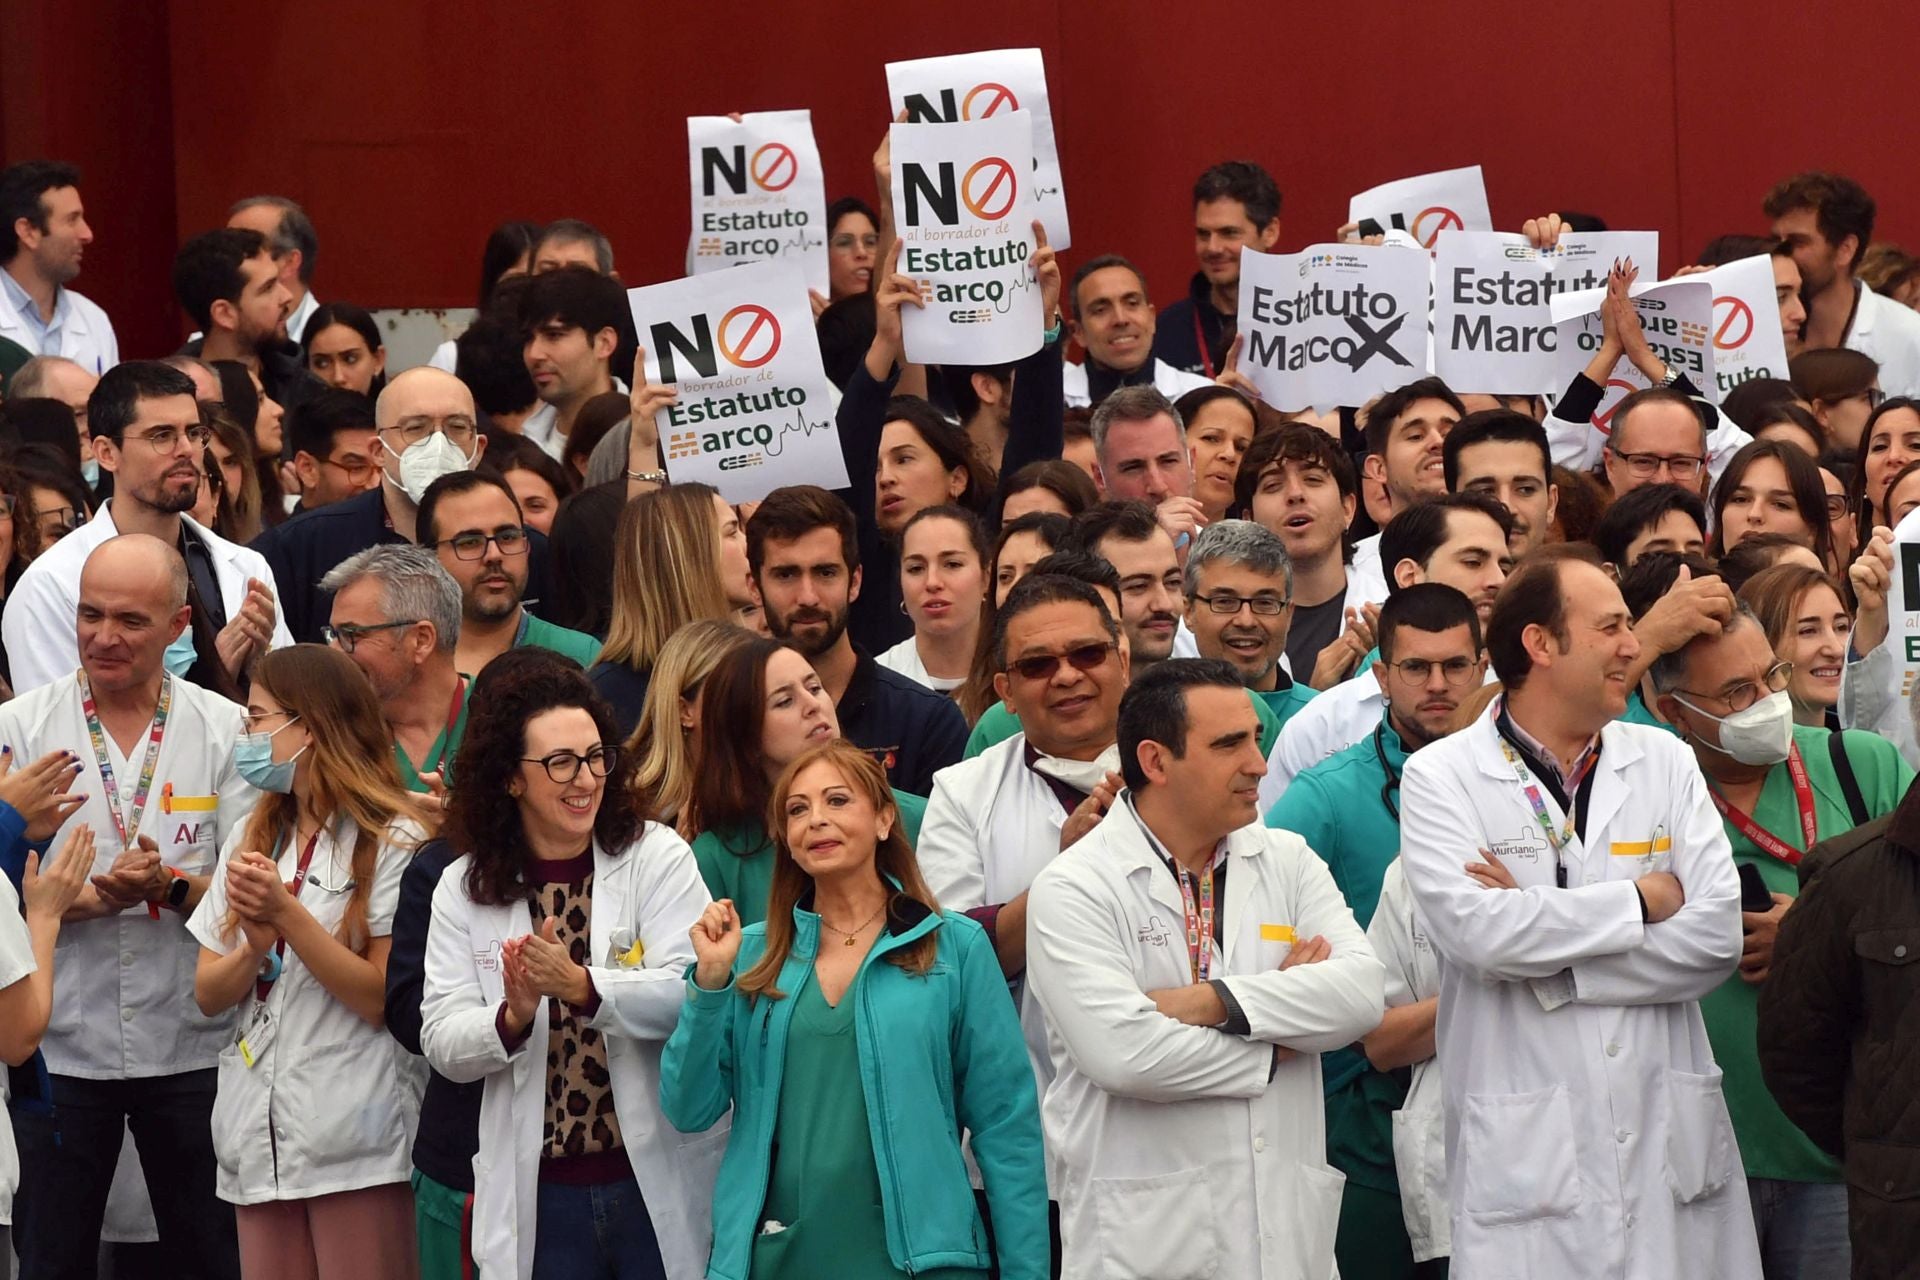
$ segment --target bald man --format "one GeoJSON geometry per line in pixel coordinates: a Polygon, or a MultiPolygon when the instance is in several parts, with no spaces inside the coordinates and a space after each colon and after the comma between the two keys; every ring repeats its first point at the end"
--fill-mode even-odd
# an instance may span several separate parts
{"type": "MultiPolygon", "coordinates": [[[[332,597],[319,583],[335,566],[372,545],[415,542],[419,499],[439,476],[474,468],[487,444],[478,430],[474,400],[466,385],[453,375],[425,365],[400,373],[389,382],[376,402],[376,435],[368,451],[382,478],[376,489],[297,515],[263,534],[252,546],[265,555],[279,585],[288,626],[296,640],[320,642],[331,613],[332,597]]],[[[527,599],[543,599],[546,574],[546,540],[536,531],[530,531],[527,599]]]]}
{"type": "Polygon", "coordinates": [[[198,944],[185,928],[227,836],[243,825],[259,796],[233,768],[233,747],[245,721],[242,707],[167,671],[167,649],[190,625],[188,564],[166,540],[127,532],[94,546],[79,573],[76,604],[68,618],[77,636],[80,666],[0,707],[0,740],[22,761],[64,748],[77,758],[71,793],[82,801],[55,832],[27,830],[27,840],[59,842],[73,823],[88,824],[97,841],[93,876],[62,925],[51,1022],[42,1046],[48,1075],[39,1107],[15,1105],[23,1178],[14,1206],[14,1234],[25,1275],[91,1275],[108,1190],[130,1125],[166,1255],[179,1275],[238,1277],[232,1211],[217,1200],[210,1126],[218,1056],[234,1039],[229,1017],[207,1018],[193,1003],[198,944]]]}

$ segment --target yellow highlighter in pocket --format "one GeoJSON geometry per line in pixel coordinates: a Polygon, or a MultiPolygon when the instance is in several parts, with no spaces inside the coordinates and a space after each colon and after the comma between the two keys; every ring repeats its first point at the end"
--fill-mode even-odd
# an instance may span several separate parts
{"type": "Polygon", "coordinates": [[[1275,942],[1292,944],[1297,941],[1296,932],[1293,926],[1284,924],[1262,923],[1260,927],[1260,937],[1263,942],[1275,942]]]}

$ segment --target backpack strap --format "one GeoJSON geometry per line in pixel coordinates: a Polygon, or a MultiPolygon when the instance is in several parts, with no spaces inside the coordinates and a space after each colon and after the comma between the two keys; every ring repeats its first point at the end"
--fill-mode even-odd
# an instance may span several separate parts
{"type": "Polygon", "coordinates": [[[1866,823],[1871,818],[1845,745],[1844,730],[1832,729],[1829,736],[1829,750],[1837,778],[1844,794],[1853,823],[1857,827],[1866,823]]]}

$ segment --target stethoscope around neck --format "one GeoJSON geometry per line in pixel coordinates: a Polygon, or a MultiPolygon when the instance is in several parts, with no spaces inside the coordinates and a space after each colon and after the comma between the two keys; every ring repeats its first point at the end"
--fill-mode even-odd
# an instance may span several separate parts
{"type": "Polygon", "coordinates": [[[1386,779],[1380,790],[1380,799],[1397,825],[1401,821],[1394,795],[1399,790],[1400,784],[1399,776],[1390,763],[1384,748],[1384,722],[1373,731],[1372,740],[1375,753],[1386,779]]]}

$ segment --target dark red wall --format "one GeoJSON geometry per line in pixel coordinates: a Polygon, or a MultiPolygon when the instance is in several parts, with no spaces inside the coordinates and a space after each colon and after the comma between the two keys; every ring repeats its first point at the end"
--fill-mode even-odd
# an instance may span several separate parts
{"type": "Polygon", "coordinates": [[[885,61],[1004,44],[1044,49],[1077,242],[1068,262],[1108,249],[1134,256],[1164,303],[1191,273],[1187,187],[1208,162],[1237,155],[1267,164],[1286,191],[1283,248],[1326,239],[1357,189],[1416,172],[1481,162],[1499,226],[1554,207],[1597,211],[1615,227],[1659,229],[1668,270],[1720,232],[1761,229],[1759,197],[1781,174],[1824,165],[1857,175],[1882,203],[1882,235],[1920,249],[1920,171],[1908,156],[1920,128],[1920,102],[1903,73],[1920,31],[1913,8],[1833,0],[1810,28],[1804,7],[1777,0],[1623,0],[1583,9],[1495,0],[1464,4],[1219,7],[1083,0],[927,0],[912,4],[672,4],[582,0],[563,8],[494,0],[116,0],[9,0],[8,40],[0,44],[0,144],[7,159],[52,152],[82,163],[97,239],[81,287],[110,307],[130,354],[154,352],[180,331],[167,305],[166,257],[179,236],[218,223],[237,196],[282,191],[306,203],[323,237],[316,291],[373,306],[470,305],[482,237],[502,217],[585,216],[613,235],[622,276],[639,283],[680,275],[687,229],[686,114],[810,106],[832,191],[870,194],[869,157],[886,124],[885,61]]]}

